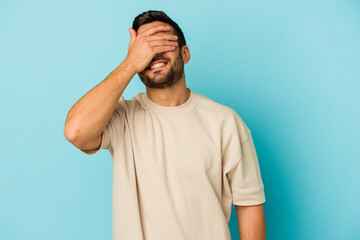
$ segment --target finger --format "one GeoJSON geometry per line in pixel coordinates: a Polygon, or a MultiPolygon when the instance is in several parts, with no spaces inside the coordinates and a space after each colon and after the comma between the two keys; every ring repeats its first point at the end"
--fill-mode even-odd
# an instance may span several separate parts
{"type": "Polygon", "coordinates": [[[144,32],[138,35],[146,36],[149,36],[154,34],[158,32],[163,32],[170,31],[170,27],[165,25],[161,25],[159,26],[155,26],[150,28],[144,32]]]}
{"type": "Polygon", "coordinates": [[[176,50],[174,49],[177,47],[173,46],[156,46],[158,47],[154,47],[153,50],[155,54],[164,52],[176,50]]]}
{"type": "Polygon", "coordinates": [[[132,28],[127,29],[129,30],[130,34],[130,43],[128,44],[130,44],[134,41],[135,41],[137,35],[136,31],[132,28]]]}
{"type": "Polygon", "coordinates": [[[178,42],[174,41],[166,40],[157,40],[153,41],[150,41],[148,42],[149,46],[153,47],[160,46],[178,46],[178,42]]]}
{"type": "Polygon", "coordinates": [[[160,40],[164,39],[168,40],[172,40],[177,41],[178,37],[176,35],[168,34],[164,34],[160,35],[153,35],[146,37],[145,36],[145,41],[149,41],[160,40]]]}

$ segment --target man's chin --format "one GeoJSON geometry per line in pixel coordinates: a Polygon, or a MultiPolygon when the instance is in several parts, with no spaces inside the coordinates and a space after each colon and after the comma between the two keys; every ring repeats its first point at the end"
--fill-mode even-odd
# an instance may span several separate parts
{"type": "Polygon", "coordinates": [[[167,81],[167,79],[162,77],[163,78],[158,78],[154,77],[156,78],[148,78],[149,81],[155,84],[159,84],[167,81]]]}
{"type": "Polygon", "coordinates": [[[150,76],[147,74],[141,74],[143,75],[139,75],[140,79],[144,82],[144,81],[154,84],[160,84],[167,81],[167,80],[166,76],[150,76]]]}

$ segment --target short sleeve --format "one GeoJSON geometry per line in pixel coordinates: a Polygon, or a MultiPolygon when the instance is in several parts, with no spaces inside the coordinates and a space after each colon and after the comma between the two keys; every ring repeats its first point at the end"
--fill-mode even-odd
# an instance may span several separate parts
{"type": "Polygon", "coordinates": [[[228,138],[223,150],[223,160],[229,168],[225,169],[226,178],[230,187],[232,199],[232,203],[235,205],[241,205],[245,206],[250,205],[257,205],[265,202],[265,198],[264,187],[261,176],[259,164],[253,140],[250,131],[238,114],[234,111],[233,113],[234,123],[228,124],[228,128],[233,128],[235,129],[227,129],[233,133],[228,138]]]}
{"type": "Polygon", "coordinates": [[[111,151],[115,151],[114,150],[119,144],[122,139],[123,139],[125,123],[125,116],[126,104],[125,99],[121,96],[105,128],[102,134],[100,147],[97,149],[89,150],[79,149],[83,152],[88,155],[92,155],[96,153],[102,149],[107,149],[111,151]]]}

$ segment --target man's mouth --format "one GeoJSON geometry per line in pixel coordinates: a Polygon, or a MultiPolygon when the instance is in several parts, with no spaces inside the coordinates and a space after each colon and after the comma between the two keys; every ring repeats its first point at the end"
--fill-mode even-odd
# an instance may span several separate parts
{"type": "Polygon", "coordinates": [[[167,62],[163,60],[159,60],[157,61],[151,62],[151,63],[147,68],[147,70],[153,71],[151,70],[157,70],[162,68],[165,67],[166,63],[167,65],[167,62]]]}

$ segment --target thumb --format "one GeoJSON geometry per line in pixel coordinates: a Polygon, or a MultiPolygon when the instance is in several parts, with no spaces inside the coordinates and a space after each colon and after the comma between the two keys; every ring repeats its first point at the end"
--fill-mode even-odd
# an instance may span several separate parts
{"type": "Polygon", "coordinates": [[[129,30],[131,36],[130,37],[130,43],[128,44],[130,44],[134,41],[135,41],[137,35],[136,31],[132,28],[127,29],[129,30]]]}

